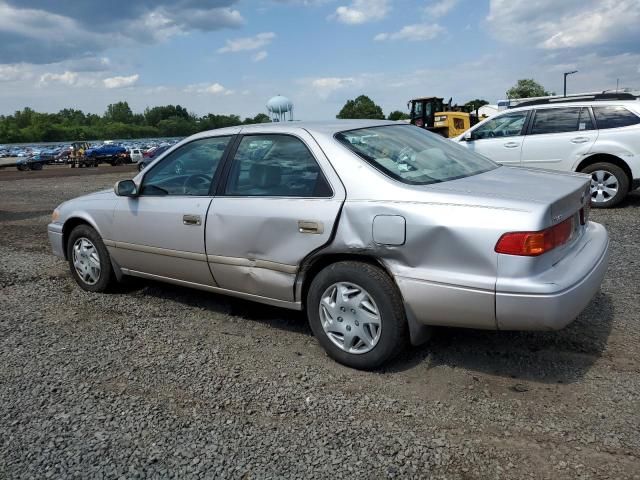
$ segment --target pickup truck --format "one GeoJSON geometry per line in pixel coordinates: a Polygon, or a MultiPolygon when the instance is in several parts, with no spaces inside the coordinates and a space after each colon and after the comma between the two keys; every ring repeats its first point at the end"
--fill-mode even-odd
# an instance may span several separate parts
{"type": "Polygon", "coordinates": [[[117,165],[123,163],[130,163],[131,161],[130,157],[126,148],[118,145],[109,144],[105,144],[100,146],[91,148],[85,151],[85,157],[95,159],[109,163],[112,165],[117,165]]]}

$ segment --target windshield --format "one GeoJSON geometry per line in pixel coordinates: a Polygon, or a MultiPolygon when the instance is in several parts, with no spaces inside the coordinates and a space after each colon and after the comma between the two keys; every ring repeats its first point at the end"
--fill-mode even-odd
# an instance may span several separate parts
{"type": "Polygon", "coordinates": [[[388,125],[390,126],[374,127],[347,131],[336,134],[335,138],[373,166],[395,179],[408,184],[424,185],[452,180],[482,173],[498,167],[498,165],[483,157],[473,153],[449,140],[410,125],[388,125]]]}

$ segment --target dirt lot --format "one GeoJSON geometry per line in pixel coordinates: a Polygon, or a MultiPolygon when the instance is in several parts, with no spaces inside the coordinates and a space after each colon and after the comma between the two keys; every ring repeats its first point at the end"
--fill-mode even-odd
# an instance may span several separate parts
{"type": "Polygon", "coordinates": [[[131,176],[132,167],[104,167],[74,172],[77,176],[38,172],[0,172],[0,478],[168,478],[516,478],[640,478],[640,323],[638,318],[640,274],[640,193],[633,194],[618,210],[593,212],[593,219],[607,225],[612,238],[612,262],[601,293],[571,327],[555,333],[516,333],[437,329],[430,344],[409,350],[384,371],[367,373],[350,370],[331,361],[316,343],[300,314],[157,283],[137,281],[110,295],[87,294],[75,286],[63,261],[51,256],[45,232],[51,210],[64,199],[111,186],[118,179],[131,176]]]}

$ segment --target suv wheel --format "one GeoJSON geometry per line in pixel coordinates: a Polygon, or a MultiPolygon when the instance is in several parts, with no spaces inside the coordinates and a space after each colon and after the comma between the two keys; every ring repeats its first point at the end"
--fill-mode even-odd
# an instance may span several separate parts
{"type": "Polygon", "coordinates": [[[629,181],[627,176],[621,168],[613,164],[604,162],[600,162],[585,167],[581,172],[591,174],[591,203],[594,208],[609,208],[618,204],[626,195],[629,189],[629,181]]]}
{"type": "Polygon", "coordinates": [[[307,296],[307,313],[311,329],[321,345],[333,359],[343,364],[354,368],[367,370],[377,368],[401,351],[407,341],[408,330],[402,300],[395,284],[382,269],[366,263],[347,261],[333,264],[327,267],[318,274],[311,283],[307,296]]]}
{"type": "Polygon", "coordinates": [[[67,257],[72,275],[82,289],[92,292],[105,292],[114,282],[114,275],[109,255],[105,245],[96,230],[87,225],[79,225],[70,233],[67,245],[67,257]]]}

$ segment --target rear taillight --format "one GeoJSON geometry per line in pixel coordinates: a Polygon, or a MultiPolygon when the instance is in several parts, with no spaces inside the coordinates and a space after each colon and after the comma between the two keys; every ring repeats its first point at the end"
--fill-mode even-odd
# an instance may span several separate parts
{"type": "Polygon", "coordinates": [[[543,231],[533,232],[511,232],[503,234],[498,241],[494,250],[498,253],[523,256],[537,256],[547,252],[565,244],[571,239],[573,232],[573,216],[560,223],[543,231]]]}

